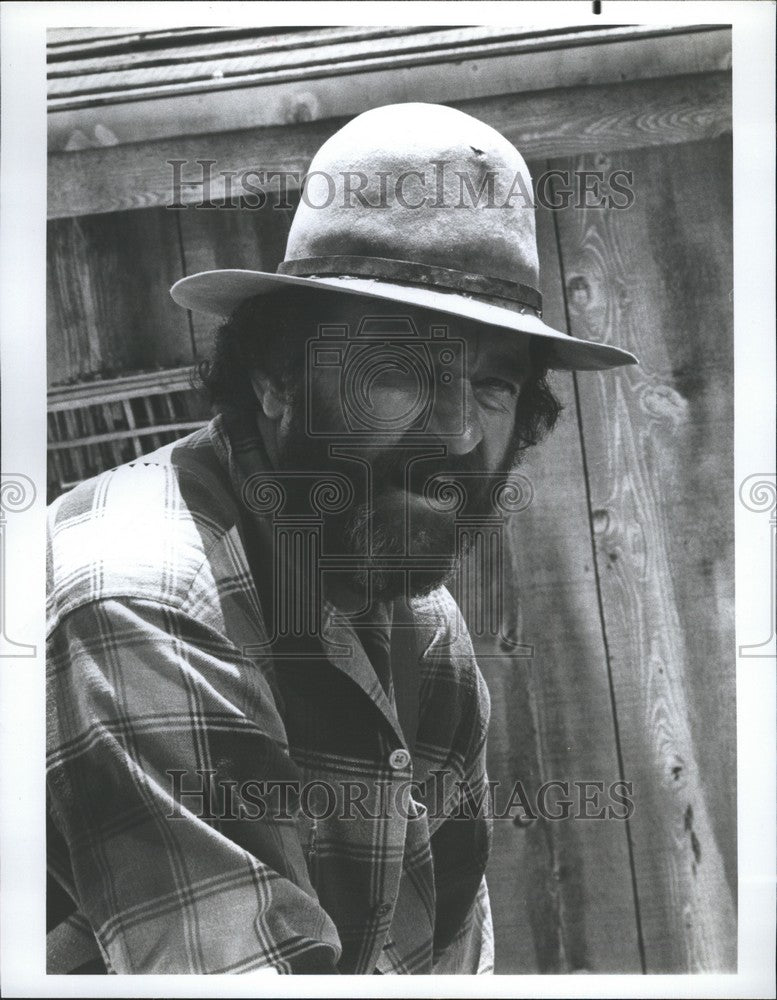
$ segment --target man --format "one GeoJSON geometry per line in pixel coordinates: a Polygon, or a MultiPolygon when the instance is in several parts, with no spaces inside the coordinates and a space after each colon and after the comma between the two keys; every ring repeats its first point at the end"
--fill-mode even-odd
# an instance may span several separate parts
{"type": "Polygon", "coordinates": [[[542,323],[533,210],[516,193],[532,190],[525,162],[511,144],[486,125],[449,108],[417,104],[380,108],[357,117],[324,145],[314,160],[278,274],[226,270],[190,276],[172,288],[177,303],[224,317],[212,361],[202,373],[219,415],[203,431],[80,486],[51,506],[49,665],[50,971],[185,972],[479,973],[492,971],[491,924],[484,876],[490,832],[483,800],[488,698],[461,615],[444,585],[461,558],[461,526],[495,517],[519,454],[554,424],[559,407],[544,379],[548,368],[603,369],[636,360],[615,347],[574,340],[542,323]]]}

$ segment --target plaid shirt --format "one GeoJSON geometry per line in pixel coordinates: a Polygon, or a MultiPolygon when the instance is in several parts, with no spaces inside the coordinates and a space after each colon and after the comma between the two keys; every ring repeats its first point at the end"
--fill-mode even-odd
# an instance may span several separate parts
{"type": "Polygon", "coordinates": [[[325,640],[352,653],[313,660],[270,657],[249,534],[266,528],[266,517],[247,513],[240,492],[249,472],[268,463],[256,437],[227,427],[220,416],[192,436],[77,486],[50,507],[48,639],[48,771],[49,867],[67,904],[49,935],[49,972],[73,971],[94,954],[113,973],[330,972],[355,973],[491,973],[492,933],[485,879],[491,824],[484,812],[461,810],[464,801],[484,794],[488,695],[456,604],[444,588],[410,603],[422,648],[418,737],[412,762],[407,759],[390,686],[383,688],[354,631],[330,604],[324,607],[325,640]]]}

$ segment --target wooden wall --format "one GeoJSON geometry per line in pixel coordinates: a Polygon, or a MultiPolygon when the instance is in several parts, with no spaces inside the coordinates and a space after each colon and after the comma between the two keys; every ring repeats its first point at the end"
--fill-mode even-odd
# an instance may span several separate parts
{"type": "Polygon", "coordinates": [[[283,255],[292,211],[267,205],[261,209],[239,210],[236,203],[234,210],[156,208],[53,219],[48,222],[48,380],[50,386],[156,369],[183,366],[207,355],[215,322],[189,313],[175,304],[168,293],[171,285],[186,274],[219,267],[274,268],[283,255]]]}
{"type": "Polygon", "coordinates": [[[493,702],[490,777],[508,785],[521,778],[530,790],[544,781],[632,781],[634,812],[628,823],[618,819],[496,824],[492,891],[501,971],[722,971],[736,968],[736,768],[733,597],[733,374],[730,140],[722,140],[532,164],[535,173],[544,168],[634,170],[635,203],[625,211],[568,209],[540,214],[541,256],[548,319],[580,337],[611,340],[637,353],[642,365],[614,372],[555,376],[556,390],[567,406],[558,430],[524,462],[534,493],[533,504],[515,519],[512,540],[515,564],[514,629],[534,650],[534,657],[506,662],[483,658],[493,702]]]}
{"type": "MultiPolygon", "coordinates": [[[[492,699],[489,775],[508,787],[520,780],[530,793],[546,781],[632,782],[634,810],[630,820],[496,821],[490,880],[499,972],[689,972],[734,970],[736,959],[736,781],[733,599],[733,392],[730,101],[728,77],[720,68],[697,76],[459,101],[458,105],[499,128],[529,154],[534,175],[548,169],[633,170],[634,205],[623,211],[576,208],[537,212],[547,320],[583,338],[610,340],[637,353],[641,366],[608,373],[556,374],[554,384],[566,407],[558,428],[524,463],[534,500],[513,522],[507,628],[533,649],[532,656],[515,659],[482,655],[492,699]]],[[[227,169],[264,148],[263,166],[297,169],[339,123],[327,117],[258,129],[54,154],[49,247],[49,382],[59,384],[96,376],[185,364],[206,352],[211,324],[189,316],[170,302],[166,289],[178,276],[213,266],[273,268],[282,253],[290,216],[286,212],[167,210],[166,157],[212,154],[227,169]]],[[[483,640],[481,654],[497,650],[483,640]]]]}

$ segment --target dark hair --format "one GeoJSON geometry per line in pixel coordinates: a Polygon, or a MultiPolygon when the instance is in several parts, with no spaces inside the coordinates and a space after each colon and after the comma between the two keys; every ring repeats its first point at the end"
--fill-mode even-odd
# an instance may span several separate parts
{"type": "MultiPolygon", "coordinates": [[[[289,294],[286,290],[252,298],[241,305],[215,332],[212,357],[198,364],[199,383],[206,392],[215,411],[225,413],[256,413],[258,404],[251,382],[251,371],[260,370],[290,399],[297,400],[304,384],[306,342],[316,336],[320,323],[337,320],[337,306],[342,296],[298,286],[289,294]]],[[[514,433],[514,447],[516,453],[536,444],[554,427],[563,408],[548,384],[547,379],[553,343],[532,337],[530,344],[531,376],[522,386],[517,402],[514,433]]]]}

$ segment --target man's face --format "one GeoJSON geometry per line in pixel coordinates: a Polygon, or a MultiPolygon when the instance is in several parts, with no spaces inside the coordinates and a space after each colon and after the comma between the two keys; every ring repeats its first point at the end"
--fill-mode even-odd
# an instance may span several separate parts
{"type": "Polygon", "coordinates": [[[335,312],[321,321],[309,340],[306,377],[277,426],[277,459],[283,470],[345,476],[353,489],[353,500],[346,510],[325,517],[323,555],[347,556],[350,580],[380,598],[427,592],[448,579],[462,554],[459,525],[494,516],[494,491],[515,463],[514,430],[517,396],[529,373],[528,341],[505,332],[485,329],[453,317],[372,300],[340,299],[335,312]]]}

